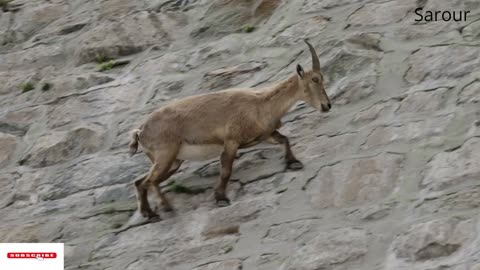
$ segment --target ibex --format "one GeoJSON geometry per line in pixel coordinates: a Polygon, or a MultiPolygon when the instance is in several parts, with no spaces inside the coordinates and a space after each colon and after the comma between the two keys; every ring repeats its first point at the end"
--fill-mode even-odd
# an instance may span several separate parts
{"type": "Polygon", "coordinates": [[[295,74],[285,80],[270,86],[259,88],[229,89],[217,92],[188,97],[172,102],[153,112],[141,127],[131,132],[130,153],[135,155],[139,142],[152,163],[149,173],[135,181],[138,208],[143,216],[150,218],[158,216],[150,207],[147,198],[148,188],[153,189],[156,194],[158,207],[162,206],[167,211],[171,211],[172,207],[161,190],[159,185],[177,171],[184,160],[205,160],[220,156],[221,166],[221,175],[214,194],[217,205],[222,206],[231,204],[226,195],[226,190],[237,150],[255,145],[261,142],[284,145],[286,169],[297,170],[302,169],[303,165],[292,153],[288,138],[280,133],[281,119],[296,102],[303,101],[315,109],[325,112],[331,110],[331,104],[324,88],[319,59],[312,45],[306,39],[312,58],[312,71],[304,71],[301,65],[297,65],[295,74]]]}

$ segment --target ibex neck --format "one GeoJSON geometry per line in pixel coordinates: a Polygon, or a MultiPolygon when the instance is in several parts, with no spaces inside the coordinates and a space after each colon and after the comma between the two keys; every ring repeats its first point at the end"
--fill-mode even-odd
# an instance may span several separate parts
{"type": "Polygon", "coordinates": [[[291,76],[287,79],[275,85],[266,93],[265,97],[266,109],[268,110],[268,114],[275,120],[280,120],[296,102],[298,102],[301,98],[299,81],[296,74],[291,76]]]}

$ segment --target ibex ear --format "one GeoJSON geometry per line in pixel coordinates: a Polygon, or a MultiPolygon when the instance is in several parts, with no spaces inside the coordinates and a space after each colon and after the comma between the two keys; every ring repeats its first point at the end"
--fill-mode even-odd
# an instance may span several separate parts
{"type": "Polygon", "coordinates": [[[297,73],[302,79],[304,76],[304,71],[301,65],[299,63],[296,68],[297,73]]]}

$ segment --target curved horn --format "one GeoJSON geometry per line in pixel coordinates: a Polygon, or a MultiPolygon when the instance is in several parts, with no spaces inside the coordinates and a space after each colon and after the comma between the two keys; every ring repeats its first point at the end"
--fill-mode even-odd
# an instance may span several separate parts
{"type": "Polygon", "coordinates": [[[315,51],[315,50],[311,44],[305,39],[304,41],[308,46],[310,50],[312,57],[312,69],[316,71],[320,71],[320,62],[318,56],[315,51]]]}

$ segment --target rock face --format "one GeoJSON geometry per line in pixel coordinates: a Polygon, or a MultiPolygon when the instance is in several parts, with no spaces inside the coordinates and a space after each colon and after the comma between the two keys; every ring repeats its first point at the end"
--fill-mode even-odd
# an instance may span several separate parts
{"type": "Polygon", "coordinates": [[[474,233],[476,224],[471,220],[465,220],[453,217],[446,219],[434,220],[413,225],[405,232],[397,236],[392,245],[393,256],[388,260],[386,269],[422,269],[420,265],[424,264],[429,261],[448,261],[450,258],[458,256],[467,251],[468,247],[476,242],[474,233]]]}
{"type": "Polygon", "coordinates": [[[414,83],[418,83],[427,80],[434,80],[454,78],[459,78],[464,76],[480,65],[480,48],[473,46],[452,45],[448,46],[442,46],[426,48],[421,48],[409,58],[410,68],[405,76],[408,81],[414,83]],[[433,63],[428,60],[430,59],[437,59],[433,63]],[[459,61],[458,57],[463,58],[459,61]]]}
{"type": "Polygon", "coordinates": [[[237,270],[244,269],[267,270],[480,270],[480,237],[479,232],[480,180],[480,2],[475,0],[317,0],[211,0],[138,1],[120,0],[81,1],[0,0],[0,239],[4,242],[64,242],[66,270],[89,269],[148,270],[152,269],[237,270]],[[294,75],[298,63],[308,70],[312,63],[303,39],[309,39],[319,54],[326,88],[334,108],[326,115],[299,103],[285,117],[281,132],[289,137],[293,151],[305,168],[299,171],[286,171],[282,146],[264,144],[239,151],[228,191],[232,206],[216,208],[212,193],[220,174],[218,159],[205,162],[185,162],[171,180],[161,184],[175,211],[158,210],[162,220],[148,224],[136,210],[134,181],[149,171],[150,163],[144,153],[128,156],[129,131],[140,126],[151,112],[170,101],[188,96],[232,88],[263,87],[294,75]],[[466,22],[416,22],[415,9],[433,10],[470,10],[466,22]]]}
{"type": "Polygon", "coordinates": [[[402,167],[403,158],[401,155],[385,154],[376,157],[342,161],[332,166],[323,167],[306,188],[313,206],[322,208],[329,207],[338,207],[361,204],[366,202],[378,200],[387,196],[393,191],[400,178],[400,171],[402,167]]]}
{"type": "Polygon", "coordinates": [[[459,250],[464,242],[467,242],[472,235],[471,235],[473,227],[471,222],[452,219],[450,220],[436,220],[415,225],[410,228],[409,231],[400,236],[398,236],[393,244],[394,253],[397,258],[405,259],[407,261],[422,261],[448,256],[459,250]]]}
{"type": "Polygon", "coordinates": [[[15,138],[16,137],[8,134],[0,134],[0,148],[2,152],[2,156],[0,158],[0,166],[5,166],[12,158],[17,148],[17,143],[15,138]]]}
{"type": "Polygon", "coordinates": [[[301,248],[279,268],[283,270],[288,269],[310,270],[319,269],[347,269],[349,263],[361,259],[368,251],[367,237],[365,231],[351,228],[345,228],[326,233],[320,234],[309,242],[307,242],[305,246],[301,248]],[[339,267],[336,265],[342,265],[339,267]]]}
{"type": "Polygon", "coordinates": [[[77,64],[81,64],[96,60],[100,57],[111,59],[140,52],[152,45],[162,45],[168,43],[168,37],[166,33],[162,28],[161,20],[155,14],[144,11],[131,16],[128,16],[122,20],[117,22],[105,22],[97,26],[89,31],[78,37],[78,41],[81,44],[77,50],[77,64]]]}
{"type": "Polygon", "coordinates": [[[395,1],[389,1],[382,3],[368,3],[350,15],[347,21],[350,24],[354,26],[371,26],[384,25],[392,23],[401,21],[407,14],[411,9],[415,7],[415,1],[408,0],[403,2],[395,1]]]}
{"type": "Polygon", "coordinates": [[[28,165],[34,167],[43,167],[66,161],[80,156],[86,154],[94,153],[100,149],[104,141],[104,134],[103,130],[95,130],[95,128],[83,127],[78,127],[68,132],[58,132],[44,136],[34,144],[25,157],[21,160],[22,164],[28,165]]]}

